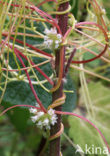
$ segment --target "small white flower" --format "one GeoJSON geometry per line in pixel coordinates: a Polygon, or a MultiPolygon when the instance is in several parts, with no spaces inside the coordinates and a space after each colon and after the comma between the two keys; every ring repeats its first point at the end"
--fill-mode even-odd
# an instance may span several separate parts
{"type": "Polygon", "coordinates": [[[66,84],[67,83],[67,79],[65,78],[63,78],[63,82],[66,84]]]}
{"type": "Polygon", "coordinates": [[[57,38],[60,39],[62,38],[61,34],[57,34],[57,38]]]}
{"type": "Polygon", "coordinates": [[[59,46],[59,44],[56,44],[55,47],[56,50],[59,46]]]}
{"type": "Polygon", "coordinates": [[[44,112],[41,111],[37,113],[37,116],[40,117],[44,115],[44,112]]]}
{"type": "Polygon", "coordinates": [[[36,105],[34,106],[39,107],[39,104],[37,103],[34,104],[36,105]]]}
{"type": "Polygon", "coordinates": [[[53,40],[49,40],[46,42],[50,45],[53,44],[53,40]]]}
{"type": "Polygon", "coordinates": [[[51,123],[53,126],[56,122],[57,124],[57,117],[55,113],[51,118],[51,123]]]}
{"type": "Polygon", "coordinates": [[[53,124],[57,123],[57,115],[56,115],[54,110],[53,109],[49,109],[48,112],[48,113],[51,117],[50,118],[51,125],[55,125],[53,124]]]}
{"type": "Polygon", "coordinates": [[[103,9],[101,10],[103,15],[107,14],[106,13],[106,11],[107,10],[103,9]]]}
{"type": "Polygon", "coordinates": [[[52,120],[51,123],[51,125],[55,125],[56,122],[57,124],[57,120],[52,120]]]}
{"type": "Polygon", "coordinates": [[[36,124],[41,130],[43,128],[43,124],[42,121],[40,121],[36,124]]]}
{"type": "Polygon", "coordinates": [[[45,126],[48,126],[49,122],[49,119],[47,117],[43,122],[44,127],[45,126]]]}
{"type": "Polygon", "coordinates": [[[59,41],[57,40],[54,42],[57,44],[59,44],[59,41]]]}
{"type": "Polygon", "coordinates": [[[51,28],[51,33],[56,34],[57,34],[57,32],[56,28],[51,28]]]}
{"type": "Polygon", "coordinates": [[[35,123],[39,118],[37,115],[36,116],[32,116],[31,118],[32,122],[34,122],[35,123]]]}
{"type": "Polygon", "coordinates": [[[49,49],[53,43],[53,40],[48,39],[50,40],[46,40],[44,41],[45,47],[46,45],[49,49]]]}
{"type": "Polygon", "coordinates": [[[75,24],[78,23],[76,19],[75,21],[75,24]]]}
{"type": "Polygon", "coordinates": [[[53,109],[49,109],[48,112],[49,115],[54,115],[55,111],[53,109]]]}
{"type": "Polygon", "coordinates": [[[34,115],[37,111],[38,110],[34,108],[30,108],[29,110],[31,114],[32,112],[34,115]]]}
{"type": "Polygon", "coordinates": [[[50,29],[45,29],[44,33],[45,33],[44,39],[44,43],[45,47],[47,47],[51,49],[53,48],[58,49],[58,46],[59,48],[61,41],[62,43],[62,38],[61,34],[58,34],[56,28],[55,27],[50,29]]]}
{"type": "Polygon", "coordinates": [[[31,117],[32,122],[36,123],[36,124],[41,130],[44,126],[44,128],[49,129],[50,129],[51,125],[55,125],[56,122],[57,124],[57,115],[55,114],[55,110],[51,109],[48,110],[47,114],[46,114],[42,111],[35,111],[37,109],[32,109],[34,108],[30,109],[32,113],[34,112],[34,116],[31,117]]]}
{"type": "Polygon", "coordinates": [[[49,125],[45,127],[47,128],[45,129],[50,129],[50,125],[49,125]]]}
{"type": "Polygon", "coordinates": [[[47,34],[51,33],[50,32],[48,29],[45,29],[44,33],[47,34]]]}
{"type": "Polygon", "coordinates": [[[50,37],[46,36],[45,35],[44,40],[48,40],[49,38],[50,37]]]}

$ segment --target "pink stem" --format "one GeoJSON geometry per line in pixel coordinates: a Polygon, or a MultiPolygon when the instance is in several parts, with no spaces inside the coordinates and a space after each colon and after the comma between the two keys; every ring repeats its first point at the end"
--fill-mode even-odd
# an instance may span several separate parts
{"type": "Polygon", "coordinates": [[[52,18],[53,17],[38,8],[36,6],[33,5],[33,6],[30,7],[32,8],[41,15],[40,16],[47,20],[46,21],[53,25],[55,27],[57,28],[59,33],[62,34],[59,26],[58,26],[58,24],[57,24],[56,20],[54,18],[52,18]],[[48,17],[50,20],[47,19],[48,17]],[[50,20],[52,20],[50,21],[50,20]],[[47,17],[47,18],[46,18],[47,17]],[[51,22],[52,21],[52,22],[51,22]]]}
{"type": "MultiPolygon", "coordinates": [[[[36,93],[31,81],[30,77],[27,71],[28,70],[25,70],[29,83],[32,91],[35,97],[35,98],[39,105],[42,111],[43,110],[45,113],[46,111],[46,110],[42,104],[36,93]]],[[[24,68],[26,67],[24,63],[21,58],[17,52],[17,49],[14,49],[16,55],[19,60],[24,68]]]]}
{"type": "Polygon", "coordinates": [[[65,34],[63,38],[64,42],[65,41],[67,37],[73,28],[71,27],[70,27],[65,34]]]}
{"type": "MultiPolygon", "coordinates": [[[[54,18],[52,18],[53,17],[38,8],[38,7],[34,6],[32,3],[31,7],[25,6],[25,8],[27,8],[27,9],[32,9],[34,11],[38,12],[42,18],[43,17],[48,23],[52,24],[55,27],[58,29],[58,31],[61,34],[61,30],[60,30],[60,27],[58,25],[56,21],[54,18]],[[48,18],[50,18],[48,19],[48,18]],[[49,20],[49,19],[51,19],[49,20]],[[51,20],[51,21],[50,21],[51,20]]],[[[20,7],[20,5],[17,4],[11,4],[11,6],[14,6],[14,7],[20,7]]],[[[1,4],[2,2],[0,1],[1,4]]],[[[4,4],[4,3],[3,3],[4,4]]]]}
{"type": "Polygon", "coordinates": [[[90,121],[86,118],[75,113],[67,112],[55,111],[56,114],[66,115],[70,115],[75,116],[85,121],[94,127],[98,133],[99,133],[107,147],[110,154],[110,148],[104,136],[100,130],[90,121]]]}
{"type": "MultiPolygon", "coordinates": [[[[49,57],[52,57],[52,55],[45,52],[27,43],[26,42],[26,46],[36,51],[37,52],[49,57]]],[[[18,39],[14,40],[18,43],[22,44],[23,46],[24,44],[24,42],[18,39]]],[[[15,38],[11,36],[10,35],[10,39],[13,40],[15,38]]],[[[8,36],[6,34],[2,34],[4,36],[8,36]]]]}
{"type": "MultiPolygon", "coordinates": [[[[7,68],[1,68],[1,70],[3,70],[3,71],[9,71],[9,72],[19,72],[19,69],[7,69],[7,68]]],[[[20,68],[21,71],[23,71],[24,69],[27,69],[27,70],[30,69],[32,67],[20,68]]],[[[40,64],[39,65],[34,65],[33,68],[35,68],[37,66],[38,67],[38,66],[41,66],[40,64]]],[[[43,64],[42,64],[43,65],[43,64]]]]}
{"type": "MultiPolygon", "coordinates": [[[[75,113],[67,112],[55,111],[56,114],[67,115],[71,115],[79,118],[85,121],[94,127],[98,133],[99,133],[106,145],[108,149],[108,150],[110,154],[110,148],[104,136],[100,130],[90,121],[84,117],[79,115],[75,113]]],[[[19,107],[31,107],[37,109],[41,109],[38,107],[27,105],[14,105],[16,106],[12,106],[3,111],[0,115],[1,117],[3,115],[8,111],[14,108],[19,107]]]]}
{"type": "MultiPolygon", "coordinates": [[[[35,90],[33,86],[29,75],[26,69],[24,70],[27,76],[29,83],[31,89],[33,93],[35,98],[39,105],[42,111],[44,111],[46,114],[46,109],[45,108],[38,97],[35,90]]],[[[19,54],[19,50],[15,48],[14,49],[14,51],[17,57],[21,63],[24,68],[26,67],[23,61],[19,55],[18,52],[19,54]]],[[[9,46],[12,50],[13,48],[10,44],[9,46]]],[[[6,44],[7,46],[9,45],[7,44],[6,44]]]]}
{"type": "MultiPolygon", "coordinates": [[[[35,66],[34,68],[40,72],[48,81],[51,85],[53,85],[53,81],[42,71],[39,67],[35,66]]],[[[24,55],[19,51],[18,51],[22,57],[24,57],[27,61],[27,57],[24,55]]],[[[26,46],[27,44],[29,48],[30,47],[35,48],[35,49],[41,51],[42,52],[44,51],[42,51],[26,43],[26,46]]],[[[17,39],[15,40],[19,42],[17,43],[22,43],[23,45],[23,42],[17,39]]],[[[36,64],[34,63],[33,63],[30,59],[31,64],[34,65],[36,64]]],[[[11,37],[9,38],[13,39],[13,37],[11,37]]]]}
{"type": "MultiPolygon", "coordinates": [[[[43,72],[40,68],[36,66],[35,69],[39,71],[49,82],[52,86],[53,85],[53,81],[43,72]]],[[[27,57],[18,50],[17,52],[24,58],[27,60],[27,57]]],[[[30,59],[30,63],[33,65],[35,65],[35,63],[33,63],[30,59]]]]}
{"type": "MultiPolygon", "coordinates": [[[[95,57],[91,59],[79,61],[72,61],[72,63],[80,64],[81,63],[87,63],[95,60],[102,56],[106,51],[109,45],[108,44],[109,41],[108,36],[106,32],[101,25],[97,24],[93,22],[81,22],[79,23],[78,23],[74,26],[77,27],[78,27],[82,25],[94,25],[100,29],[101,29],[101,30],[103,33],[105,37],[105,39],[107,43],[106,43],[104,48],[102,52],[98,55],[95,57]]],[[[68,31],[69,33],[69,30],[68,31]]]]}
{"type": "Polygon", "coordinates": [[[44,1],[38,4],[37,6],[38,8],[44,4],[48,2],[55,2],[56,3],[58,1],[54,0],[44,0],[44,1]]]}
{"type": "Polygon", "coordinates": [[[19,107],[29,107],[37,109],[41,109],[39,107],[28,105],[23,105],[25,104],[21,105],[15,105],[8,108],[3,111],[0,115],[1,117],[3,115],[8,111],[14,108],[19,107]]]}

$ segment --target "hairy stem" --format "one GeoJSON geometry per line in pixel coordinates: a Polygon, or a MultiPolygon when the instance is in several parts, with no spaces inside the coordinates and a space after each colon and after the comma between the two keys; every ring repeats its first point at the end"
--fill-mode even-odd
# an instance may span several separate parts
{"type": "MultiPolygon", "coordinates": [[[[55,139],[50,142],[50,156],[60,156],[60,137],[59,137],[55,139]]],[[[68,18],[68,14],[66,13],[67,14],[59,15],[57,16],[58,20],[58,24],[61,30],[63,37],[65,33],[66,33],[67,29],[68,18]]],[[[61,123],[61,115],[58,115],[58,119],[56,124],[55,125],[51,127],[50,135],[52,136],[57,133],[60,129],[61,123]]],[[[53,92],[52,96],[53,100],[54,101],[59,98],[62,97],[63,93],[63,81],[62,81],[59,88],[54,92],[53,92]]],[[[55,60],[55,68],[57,77],[58,77],[58,73],[60,66],[60,51],[59,49],[56,53],[55,60]]],[[[61,4],[59,7],[58,11],[64,11],[68,8],[69,4],[69,2],[64,2],[66,3],[61,4]]],[[[61,109],[61,106],[59,106],[54,109],[57,110],[61,111],[62,107],[61,109]]],[[[64,61],[63,63],[63,73],[64,71],[64,61]]],[[[65,60],[65,55],[64,58],[63,60],[65,60]]],[[[64,50],[65,52],[65,48],[64,46],[64,50]]]]}

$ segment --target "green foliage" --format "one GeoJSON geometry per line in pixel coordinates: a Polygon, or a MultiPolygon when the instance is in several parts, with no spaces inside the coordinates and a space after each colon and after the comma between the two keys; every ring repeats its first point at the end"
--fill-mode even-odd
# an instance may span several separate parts
{"type": "MultiPolygon", "coordinates": [[[[19,108],[15,108],[12,110],[7,112],[8,115],[12,124],[16,127],[16,130],[22,133],[24,133],[25,132],[28,125],[27,122],[30,116],[29,111],[27,109],[19,108]]],[[[2,103],[5,109],[10,107],[13,106],[13,103],[9,104],[11,103],[4,101],[6,102],[3,101],[2,103]]]]}
{"type": "MultiPolygon", "coordinates": [[[[7,112],[8,113],[0,118],[0,156],[34,156],[39,146],[43,133],[37,129],[30,119],[30,114],[27,107],[20,107],[19,108],[15,108],[7,112]]],[[[101,131],[110,144],[110,128],[109,124],[110,114],[110,108],[109,103],[110,99],[109,92],[109,88],[103,85],[99,79],[96,83],[91,81],[88,85],[93,106],[92,107],[95,116],[90,116],[87,111],[87,107],[86,109],[83,102],[82,91],[76,90],[76,84],[80,89],[79,82],[79,73],[71,72],[67,77],[67,83],[64,84],[64,91],[66,91],[66,101],[63,107],[63,111],[72,112],[76,108],[75,112],[87,118],[93,122],[101,131]],[[79,96],[78,104],[78,108],[76,107],[77,103],[77,96],[79,96]],[[73,81],[74,78],[76,82],[73,81]]],[[[19,79],[20,74],[23,74],[25,77],[25,71],[20,71],[18,77],[15,75],[13,76],[10,71],[8,74],[9,82],[7,85],[6,92],[5,92],[0,113],[2,112],[3,108],[6,109],[12,106],[22,104],[30,105],[35,106],[36,102],[35,98],[30,88],[29,83],[19,79]],[[13,78],[14,76],[14,82],[13,78]]],[[[79,145],[84,149],[86,144],[91,147],[93,145],[99,147],[105,146],[102,141],[95,129],[90,125],[84,121],[75,117],[69,117],[64,124],[66,131],[74,142],[79,145]],[[69,125],[67,124],[69,120],[69,125]]],[[[86,9],[86,1],[78,0],[69,0],[72,7],[71,12],[75,17],[77,21],[85,21],[86,17],[89,22],[90,18],[86,9]]],[[[37,31],[44,34],[44,30],[46,27],[50,27],[49,23],[44,25],[40,22],[38,22],[37,25],[35,20],[31,21],[31,20],[32,16],[34,19],[35,15],[30,16],[31,18],[26,19],[25,23],[27,28],[25,33],[35,35],[37,31]]],[[[52,97],[51,93],[46,92],[40,85],[34,85],[35,90],[38,96],[43,104],[46,108],[52,103],[52,97]]],[[[94,71],[97,67],[101,65],[100,70],[106,70],[104,72],[105,76],[109,77],[109,67],[101,69],[103,65],[99,59],[92,62],[86,64],[84,67],[90,70],[94,71]]],[[[48,53],[52,53],[52,51],[48,49],[43,49],[42,44],[43,38],[26,37],[26,43],[28,43],[42,49],[48,53]]],[[[75,155],[75,148],[69,145],[65,138],[62,142],[62,151],[64,152],[64,156],[71,156],[75,155]]],[[[46,59],[29,52],[26,53],[25,48],[20,51],[31,60],[36,64],[46,60],[46,59]]],[[[81,34],[74,31],[71,35],[71,39],[78,43],[82,46],[85,39],[81,34]],[[82,41],[80,43],[80,37],[82,41]]],[[[9,65],[14,69],[18,68],[17,63],[14,61],[17,60],[20,68],[22,66],[19,60],[14,58],[10,49],[9,58],[9,65]]],[[[53,2],[49,2],[40,7],[48,13],[56,10],[56,5],[53,6],[53,2]]],[[[49,76],[52,76],[53,70],[50,63],[48,63],[39,67],[49,76]]],[[[4,25],[3,31],[9,32],[11,27],[11,16],[7,16],[4,25]]],[[[100,0],[100,2],[103,2],[106,10],[106,15],[110,20],[110,15],[109,11],[110,9],[110,5],[109,0],[100,0]]],[[[97,53],[103,49],[93,43],[94,45],[86,46],[97,53]]],[[[95,56],[89,52],[84,54],[82,58],[86,60],[95,56]]],[[[40,81],[45,79],[37,70],[33,69],[40,81]]],[[[34,77],[31,69],[28,70],[30,77],[32,81],[37,82],[36,78],[34,77]]],[[[19,26],[18,31],[20,33],[24,33],[24,22],[19,26]]],[[[3,59],[1,59],[0,66],[0,73],[2,70],[2,63],[3,67],[7,67],[5,63],[3,63],[3,59]]],[[[46,88],[50,89],[53,87],[47,82],[43,84],[46,88]]],[[[7,61],[7,49],[3,52],[3,56],[7,61]]],[[[30,0],[37,5],[44,0],[35,1],[37,0],[30,0]]],[[[1,80],[5,82],[6,71],[3,71],[4,74],[1,80]]],[[[30,66],[29,62],[23,59],[26,67],[30,66]]],[[[23,41],[25,37],[17,35],[17,38],[23,41]]],[[[99,41],[105,44],[103,38],[99,37],[99,41]]],[[[0,4],[0,14],[3,9],[3,4],[0,4]]],[[[84,44],[85,48],[86,44],[90,42],[88,38],[84,44]]],[[[109,22],[107,18],[103,15],[105,22],[109,22]]],[[[16,14],[17,8],[13,10],[13,14],[16,14]]],[[[89,35],[94,37],[94,32],[92,35],[91,29],[89,35]]],[[[0,82],[2,87],[0,91],[2,91],[4,83],[0,82]]],[[[20,45],[22,49],[23,45],[15,43],[15,46],[20,45]]],[[[90,76],[88,80],[94,80],[90,76]]],[[[29,10],[24,13],[30,14],[29,10]]],[[[27,51],[32,49],[26,47],[27,51]]],[[[12,39],[8,42],[12,43],[12,39]]],[[[87,32],[85,31],[83,32],[89,33],[88,29],[87,32]]],[[[82,54],[84,49],[81,49],[82,54]]],[[[19,4],[20,0],[16,2],[19,4]]],[[[96,19],[94,16],[94,23],[96,19]]],[[[90,10],[92,10],[90,5],[90,10]]],[[[13,8],[11,6],[10,10],[13,8]]],[[[75,56],[79,55],[77,53],[75,56]]],[[[18,20],[15,23],[17,24],[18,20]]],[[[108,25],[108,29],[110,26],[108,25]]],[[[10,2],[10,0],[7,1],[10,2]]],[[[2,34],[2,28],[1,31],[2,34]]],[[[79,156],[79,154],[76,155],[79,156]]]]}
{"type": "Polygon", "coordinates": [[[0,154],[2,156],[8,156],[12,155],[17,156],[25,156],[23,155],[30,156],[34,156],[34,151],[38,149],[36,148],[39,147],[39,144],[42,137],[39,131],[34,127],[32,126],[34,125],[28,125],[28,130],[25,131],[25,133],[18,133],[12,124],[11,125],[9,121],[5,116],[5,120],[4,118],[0,123],[0,154]]]}
{"type": "Polygon", "coordinates": [[[106,13],[108,18],[110,19],[110,10],[109,12],[110,8],[110,5],[109,0],[103,0],[103,3],[105,7],[107,13],[106,13]]]}
{"type": "MultiPolygon", "coordinates": [[[[89,87],[90,95],[92,99],[93,109],[95,116],[91,118],[87,113],[85,108],[85,110],[80,108],[76,110],[76,112],[83,116],[83,115],[94,123],[101,131],[105,137],[109,144],[110,142],[110,135],[109,137],[110,129],[109,119],[110,117],[110,110],[109,103],[110,99],[109,92],[109,88],[103,86],[101,82],[97,82],[97,83],[92,82],[87,86],[89,87]]],[[[87,144],[90,148],[93,144],[96,147],[102,147],[102,150],[105,145],[103,143],[102,145],[102,140],[101,138],[93,127],[84,121],[75,117],[69,117],[70,130],[69,131],[69,136],[74,140],[75,144],[76,144],[80,145],[83,149],[85,148],[85,144],[87,144]]],[[[81,107],[82,105],[84,103],[81,103],[81,107]]]]}
{"type": "MultiPolygon", "coordinates": [[[[101,60],[99,59],[97,59],[93,61],[88,63],[87,66],[96,67],[100,65],[101,60]]],[[[94,55],[90,53],[85,53],[84,56],[85,61],[86,60],[94,57],[94,55]]],[[[99,53],[99,49],[95,47],[91,48],[91,50],[96,52],[98,54],[99,53]]]]}
{"type": "MultiPolygon", "coordinates": [[[[21,104],[35,105],[36,103],[36,101],[32,92],[28,83],[21,82],[17,81],[13,82],[10,82],[7,86],[7,87],[3,100],[3,102],[2,102],[5,107],[5,104],[8,108],[8,103],[16,105],[20,104],[23,105],[21,104]]],[[[69,91],[73,91],[73,93],[66,93],[67,97],[66,103],[63,106],[64,111],[72,111],[74,109],[76,102],[76,93],[73,83],[72,79],[69,77],[68,76],[67,82],[70,82],[66,84],[65,85],[65,90],[69,91]],[[73,101],[74,99],[74,103],[73,101]]],[[[34,86],[35,89],[38,95],[38,97],[39,97],[46,108],[51,104],[52,100],[51,94],[47,92],[39,86],[34,86]]],[[[50,87],[50,85],[48,84],[44,85],[47,87],[50,87]]]]}
{"type": "Polygon", "coordinates": [[[64,86],[64,89],[68,91],[73,91],[73,93],[69,92],[66,93],[66,100],[64,105],[63,103],[63,111],[65,111],[72,112],[73,110],[74,108],[75,110],[77,100],[77,96],[76,89],[74,83],[74,82],[70,76],[67,77],[67,82],[64,86]]]}
{"type": "Polygon", "coordinates": [[[71,11],[75,17],[76,18],[77,18],[78,10],[79,0],[70,0],[71,7],[72,7],[71,11]]]}

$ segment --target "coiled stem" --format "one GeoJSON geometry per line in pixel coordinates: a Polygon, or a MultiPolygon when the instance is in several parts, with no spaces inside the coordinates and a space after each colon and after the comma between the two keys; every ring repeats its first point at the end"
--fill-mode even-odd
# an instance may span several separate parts
{"type": "MultiPolygon", "coordinates": [[[[61,49],[56,51],[55,56],[55,64],[56,78],[58,78],[57,84],[55,81],[54,84],[54,89],[52,89],[52,98],[53,102],[52,105],[49,106],[49,108],[53,108],[57,111],[61,111],[62,109],[61,105],[65,102],[65,98],[66,98],[65,94],[63,92],[63,82],[62,80],[65,74],[64,64],[65,56],[65,45],[62,45],[61,49]],[[63,76],[59,77],[61,71],[58,69],[61,68],[62,70],[62,75],[63,76]],[[63,49],[63,52],[60,50],[63,49]],[[62,57],[61,55],[62,52],[62,57]],[[62,65],[61,63],[62,60],[62,65]],[[63,60],[62,58],[63,56],[63,60]],[[58,83],[59,82],[61,83],[58,83]],[[56,87],[57,86],[59,87],[56,87]]],[[[60,135],[62,134],[63,130],[63,125],[61,121],[61,115],[57,115],[58,119],[57,118],[57,123],[53,126],[51,127],[50,136],[50,151],[49,155],[52,156],[60,156],[62,155],[60,151],[60,135]]],[[[58,4],[57,2],[58,7],[57,12],[63,13],[61,14],[57,14],[58,24],[62,33],[62,36],[64,36],[67,31],[68,21],[68,16],[69,0],[58,0],[58,4]]]]}

